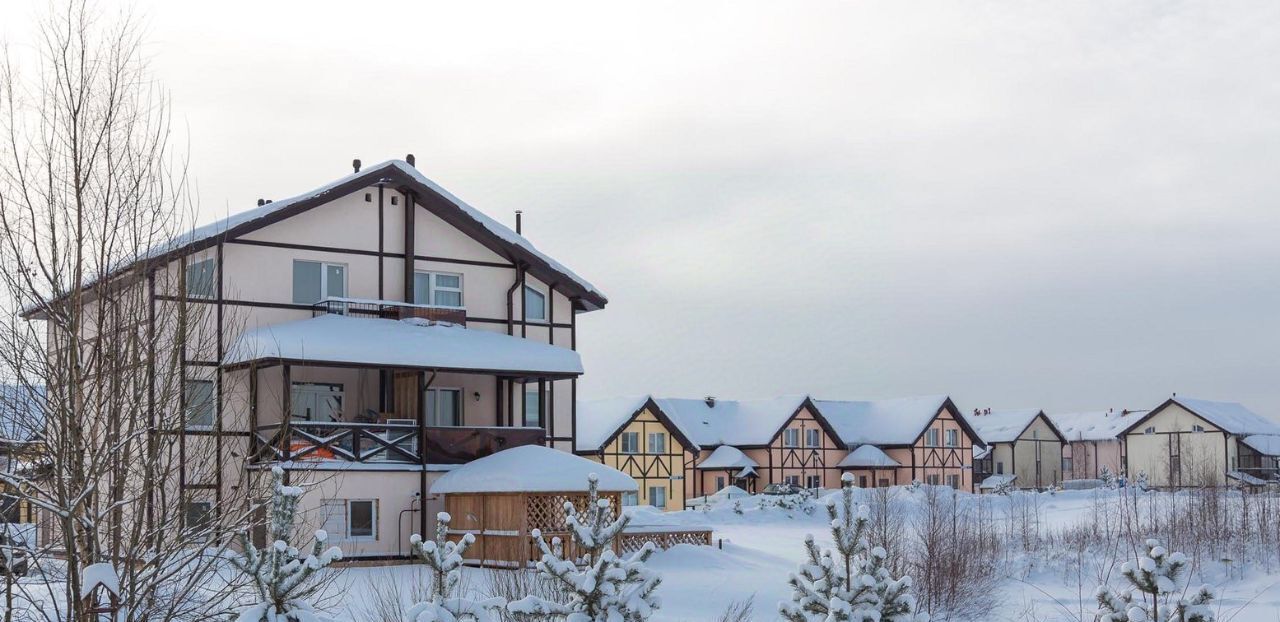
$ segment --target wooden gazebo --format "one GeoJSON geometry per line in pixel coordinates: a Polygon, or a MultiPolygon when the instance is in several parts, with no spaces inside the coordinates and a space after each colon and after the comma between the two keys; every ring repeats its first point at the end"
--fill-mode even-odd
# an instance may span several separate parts
{"type": "Polygon", "coordinates": [[[597,479],[600,498],[608,500],[616,513],[621,505],[621,493],[637,491],[638,485],[630,476],[611,467],[565,452],[541,446],[531,445],[505,450],[458,467],[441,478],[431,488],[431,492],[444,495],[446,510],[452,518],[450,536],[457,539],[470,532],[477,540],[467,551],[467,563],[497,567],[521,568],[540,557],[531,535],[534,529],[540,530],[547,539],[558,536],[566,543],[566,554],[573,555],[566,525],[565,503],[571,503],[581,513],[588,504],[588,479],[593,473],[597,479]]]}

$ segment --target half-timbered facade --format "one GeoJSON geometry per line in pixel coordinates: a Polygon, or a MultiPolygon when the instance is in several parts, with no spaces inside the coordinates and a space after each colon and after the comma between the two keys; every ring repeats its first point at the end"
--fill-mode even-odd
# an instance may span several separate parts
{"type": "Polygon", "coordinates": [[[623,505],[646,505],[665,510],[682,510],[685,506],[688,485],[692,479],[697,448],[651,398],[646,397],[579,402],[577,409],[577,433],[574,452],[631,475],[639,485],[635,493],[622,493],[623,505]]]}
{"type": "Polygon", "coordinates": [[[1230,483],[1257,486],[1257,478],[1240,470],[1244,438],[1256,435],[1280,435],[1280,423],[1256,414],[1239,403],[1215,401],[1175,396],[1130,424],[1122,433],[1126,448],[1126,469],[1130,476],[1145,475],[1150,486],[1166,488],[1218,486],[1230,483]]]}

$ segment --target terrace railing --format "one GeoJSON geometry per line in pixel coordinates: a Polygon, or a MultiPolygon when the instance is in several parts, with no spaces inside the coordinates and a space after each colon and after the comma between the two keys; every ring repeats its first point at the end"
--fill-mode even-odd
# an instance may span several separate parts
{"type": "Polygon", "coordinates": [[[327,314],[346,315],[356,317],[369,317],[385,319],[404,319],[414,317],[433,321],[454,323],[465,326],[467,317],[466,309],[462,307],[453,307],[434,305],[413,304],[395,301],[334,297],[329,297],[313,305],[313,317],[327,314]]]}
{"type": "Polygon", "coordinates": [[[545,442],[545,431],[540,428],[491,427],[455,427],[429,426],[425,428],[425,443],[419,443],[420,429],[413,423],[355,423],[292,421],[287,425],[278,423],[259,426],[255,432],[255,458],[259,461],[339,460],[359,463],[448,464],[462,464],[509,448],[545,442]],[[425,462],[420,446],[425,444],[425,462]]]}

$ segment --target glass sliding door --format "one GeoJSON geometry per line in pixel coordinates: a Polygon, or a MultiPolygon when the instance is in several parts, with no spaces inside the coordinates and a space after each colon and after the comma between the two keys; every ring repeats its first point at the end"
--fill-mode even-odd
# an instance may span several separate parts
{"type": "Polygon", "coordinates": [[[461,425],[461,390],[448,388],[429,388],[426,393],[425,403],[426,407],[426,425],[431,426],[456,426],[461,425]]]}

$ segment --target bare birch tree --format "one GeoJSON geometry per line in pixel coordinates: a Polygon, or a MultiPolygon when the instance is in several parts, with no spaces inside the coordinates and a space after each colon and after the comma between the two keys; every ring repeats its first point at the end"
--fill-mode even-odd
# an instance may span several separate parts
{"type": "Polygon", "coordinates": [[[193,203],[188,192],[185,158],[174,150],[168,99],[148,71],[138,19],[127,13],[107,18],[83,0],[72,0],[41,19],[34,47],[7,48],[0,72],[0,121],[3,125],[0,172],[0,380],[31,398],[33,405],[20,424],[39,434],[44,450],[34,464],[0,477],[20,499],[36,507],[41,518],[39,545],[33,558],[33,580],[23,581],[14,619],[89,620],[91,603],[81,595],[80,570],[93,563],[112,563],[121,577],[122,620],[180,620],[217,618],[230,609],[233,587],[220,577],[218,552],[245,523],[247,484],[221,486],[234,444],[224,438],[220,416],[190,435],[192,413],[207,413],[220,393],[194,390],[188,379],[198,375],[216,382],[221,329],[232,321],[188,289],[207,288],[214,274],[188,270],[188,258],[174,254],[193,222],[193,203]]]}

